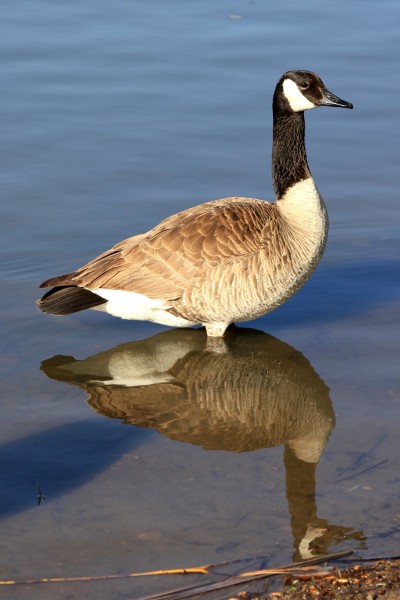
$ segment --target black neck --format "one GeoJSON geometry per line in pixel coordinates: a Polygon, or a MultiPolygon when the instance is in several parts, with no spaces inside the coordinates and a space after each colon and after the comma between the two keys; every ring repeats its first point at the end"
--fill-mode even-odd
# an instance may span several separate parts
{"type": "Polygon", "coordinates": [[[303,112],[285,112],[281,114],[274,110],[273,138],[272,159],[272,175],[274,188],[278,199],[284,196],[285,192],[296,183],[311,176],[307,161],[305,145],[305,124],[303,112]]]}

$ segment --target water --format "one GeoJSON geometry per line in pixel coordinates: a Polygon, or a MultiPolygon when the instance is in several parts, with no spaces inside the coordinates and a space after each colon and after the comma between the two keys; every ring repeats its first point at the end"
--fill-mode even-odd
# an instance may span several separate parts
{"type": "MultiPolygon", "coordinates": [[[[398,5],[393,1],[278,3],[233,0],[218,2],[54,3],[45,1],[4,3],[1,26],[1,247],[2,395],[1,460],[2,577],[11,579],[100,575],[189,566],[262,555],[271,566],[314,553],[353,548],[365,555],[398,554],[400,523],[398,504],[399,316],[399,149],[395,127],[398,122],[398,5]],[[203,201],[231,195],[273,198],[270,176],[271,98],[278,76],[291,67],[315,70],[334,93],[354,103],[354,111],[318,110],[306,115],[310,167],[330,210],[330,238],[324,259],[305,289],[277,312],[247,325],[254,329],[230,340],[229,353],[209,360],[202,331],[174,332],[154,324],[128,323],[92,312],[59,319],[39,314],[34,307],[38,284],[47,277],[74,269],[122,238],[146,230],[167,215],[203,201]]],[[[133,598],[186,584],[188,580],[153,578],[1,588],[0,595],[9,598],[133,598]]]]}

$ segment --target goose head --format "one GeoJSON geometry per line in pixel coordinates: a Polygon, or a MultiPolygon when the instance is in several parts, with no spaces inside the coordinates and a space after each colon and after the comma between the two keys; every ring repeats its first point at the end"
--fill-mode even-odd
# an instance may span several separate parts
{"type": "Polygon", "coordinates": [[[291,70],[282,75],[276,87],[273,100],[273,104],[274,112],[285,113],[298,113],[303,111],[321,106],[329,106],[353,109],[353,105],[351,103],[341,99],[328,90],[319,76],[312,72],[301,70],[291,70]]]}

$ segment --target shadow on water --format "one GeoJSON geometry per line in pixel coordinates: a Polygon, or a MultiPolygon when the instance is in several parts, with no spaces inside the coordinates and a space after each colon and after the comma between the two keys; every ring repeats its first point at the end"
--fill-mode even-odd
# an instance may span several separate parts
{"type": "Polygon", "coordinates": [[[51,378],[78,386],[88,394],[88,402],[98,413],[144,428],[153,428],[171,439],[200,446],[207,450],[247,452],[280,445],[285,445],[286,491],[295,550],[294,559],[327,552],[330,546],[348,537],[362,538],[362,534],[345,527],[333,525],[317,516],[316,493],[316,469],[330,434],[336,423],[328,388],[303,355],[287,344],[261,331],[231,328],[223,341],[208,342],[203,330],[170,330],[141,341],[126,343],[83,360],[67,356],[56,356],[43,362],[41,368],[51,378]]]}
{"type": "Polygon", "coordinates": [[[105,422],[88,419],[51,428],[1,445],[0,450],[2,458],[0,470],[0,476],[2,483],[2,491],[0,495],[0,518],[35,506],[38,486],[50,497],[54,498],[77,488],[116,461],[123,453],[142,442],[143,435],[139,430],[130,435],[125,431],[110,429],[105,422]]]}
{"type": "Polygon", "coordinates": [[[281,323],[287,326],[303,324],[308,322],[317,323],[327,323],[362,315],[367,312],[397,301],[400,293],[400,264],[399,260],[373,261],[369,260],[367,264],[351,264],[347,266],[329,267],[318,269],[316,274],[308,281],[306,286],[283,306],[276,311],[260,319],[264,324],[281,323]],[[310,307],[310,298],[313,298],[313,294],[318,296],[318,302],[313,301],[310,307]]]}

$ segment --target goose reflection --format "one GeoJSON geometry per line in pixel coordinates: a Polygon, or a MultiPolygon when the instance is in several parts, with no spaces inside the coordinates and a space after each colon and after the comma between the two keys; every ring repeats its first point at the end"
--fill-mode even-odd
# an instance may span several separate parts
{"type": "Polygon", "coordinates": [[[291,346],[265,333],[253,329],[233,328],[224,339],[211,347],[203,330],[170,330],[144,340],[124,344],[82,360],[67,356],[56,356],[43,362],[41,368],[49,377],[79,386],[88,394],[90,406],[107,417],[121,419],[124,423],[153,428],[172,439],[201,446],[205,449],[244,452],[281,445],[285,445],[286,492],[295,547],[294,560],[328,552],[328,547],[348,537],[362,537],[348,528],[333,525],[318,517],[315,499],[316,483],[316,468],[336,421],[328,388],[305,357],[291,346]]]}

